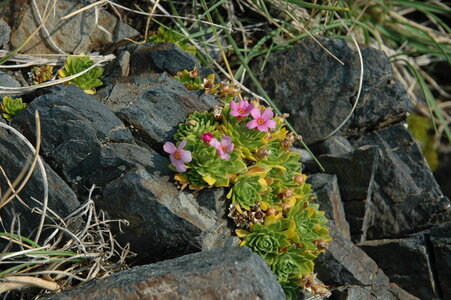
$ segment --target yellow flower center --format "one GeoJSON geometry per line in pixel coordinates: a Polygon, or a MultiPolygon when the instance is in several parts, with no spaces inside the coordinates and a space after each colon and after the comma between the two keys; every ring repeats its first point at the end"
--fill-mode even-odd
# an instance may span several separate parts
{"type": "Polygon", "coordinates": [[[257,122],[259,125],[263,125],[265,122],[265,120],[260,118],[260,119],[257,120],[257,122]]]}
{"type": "Polygon", "coordinates": [[[244,109],[239,109],[238,112],[242,114],[246,112],[245,111],[244,109]]]}
{"type": "Polygon", "coordinates": [[[174,156],[176,160],[180,160],[181,158],[181,153],[178,151],[174,153],[174,156]]]}

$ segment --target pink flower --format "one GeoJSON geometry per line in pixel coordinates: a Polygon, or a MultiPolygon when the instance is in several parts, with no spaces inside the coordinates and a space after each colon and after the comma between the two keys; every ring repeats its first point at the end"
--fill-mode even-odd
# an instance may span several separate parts
{"type": "Polygon", "coordinates": [[[271,109],[267,108],[262,115],[260,109],[256,108],[251,111],[252,118],[253,116],[255,120],[252,120],[245,125],[250,129],[252,129],[256,127],[259,131],[266,132],[270,129],[274,129],[276,127],[276,123],[273,119],[272,121],[271,119],[274,115],[271,109]]]}
{"type": "Polygon", "coordinates": [[[249,116],[252,110],[253,108],[254,110],[254,104],[249,104],[249,102],[245,100],[240,100],[239,104],[233,101],[230,104],[231,111],[230,112],[231,115],[237,117],[244,117],[249,116]]]}
{"type": "Polygon", "coordinates": [[[170,154],[170,159],[172,164],[173,164],[177,171],[181,173],[186,172],[187,169],[185,165],[186,162],[190,162],[192,160],[192,156],[190,151],[188,150],[183,150],[183,149],[186,144],[186,140],[182,140],[179,145],[178,148],[171,142],[166,142],[163,147],[164,151],[170,154]]]}
{"type": "Polygon", "coordinates": [[[221,142],[220,142],[215,138],[214,138],[210,141],[210,145],[216,148],[217,153],[219,154],[222,160],[230,160],[230,155],[228,154],[232,152],[234,148],[234,144],[232,142],[232,138],[228,136],[223,136],[221,142]]]}
{"type": "Polygon", "coordinates": [[[203,133],[201,137],[204,142],[208,144],[210,144],[210,142],[213,138],[213,134],[209,132],[205,132],[207,133],[203,133]]]}

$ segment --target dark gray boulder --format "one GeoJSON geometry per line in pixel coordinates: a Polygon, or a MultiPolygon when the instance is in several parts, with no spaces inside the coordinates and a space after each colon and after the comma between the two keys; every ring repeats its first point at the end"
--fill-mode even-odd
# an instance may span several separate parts
{"type": "Polygon", "coordinates": [[[246,247],[233,247],[198,253],[184,256],[150,265],[141,266],[114,274],[105,279],[89,282],[74,290],[45,298],[48,299],[71,300],[80,299],[164,299],[257,299],[277,300],[285,299],[285,295],[275,276],[261,257],[253,253],[246,247]]]}
{"type": "Polygon", "coordinates": [[[451,218],[449,213],[450,201],[444,197],[425,160],[419,147],[407,129],[400,123],[380,130],[363,135],[352,141],[354,147],[371,146],[376,146],[380,149],[381,153],[375,174],[371,200],[371,206],[366,213],[368,217],[365,225],[366,239],[380,239],[388,237],[394,237],[419,231],[430,228],[451,218]]]}
{"type": "Polygon", "coordinates": [[[418,300],[420,299],[408,293],[402,289],[395,284],[391,283],[389,287],[384,289],[375,290],[370,287],[362,286],[345,286],[332,290],[332,294],[329,299],[338,300],[359,300],[363,299],[370,300],[376,300],[380,299],[389,300],[418,300]]]}
{"type": "Polygon", "coordinates": [[[180,49],[175,43],[158,42],[160,43],[148,43],[140,45],[133,45],[127,46],[127,49],[130,53],[130,75],[148,74],[150,72],[154,72],[159,73],[166,72],[174,76],[178,71],[191,70],[195,67],[200,68],[200,64],[195,57],[195,56],[180,49]]]}
{"type": "Polygon", "coordinates": [[[148,145],[161,152],[163,143],[172,139],[177,129],[177,124],[183,122],[189,114],[195,111],[202,112],[211,108],[220,102],[211,95],[207,95],[202,92],[196,91],[187,91],[183,84],[171,78],[164,74],[144,74],[146,75],[125,77],[114,80],[112,84],[97,94],[97,99],[105,104],[126,124],[131,128],[136,139],[144,145],[148,145]]]}
{"type": "MultiPolygon", "coordinates": [[[[31,199],[32,197],[42,202],[44,193],[43,182],[43,178],[37,166],[25,187],[19,194],[23,201],[28,207],[24,205],[16,198],[0,209],[0,217],[7,232],[13,232],[24,236],[28,236],[38,227],[41,215],[31,210],[35,207],[42,210],[42,206],[31,199]],[[10,228],[14,218],[14,229],[10,228]]],[[[16,136],[4,129],[0,127],[0,164],[8,176],[10,181],[13,182],[19,174],[25,165],[27,160],[32,154],[30,149],[21,141],[16,136]]],[[[65,217],[75,210],[80,205],[74,193],[66,183],[44,162],[44,166],[46,171],[49,189],[48,194],[48,207],[61,216],[65,217]]],[[[6,179],[0,174],[0,190],[3,196],[7,190],[8,186],[6,179]]]]}
{"type": "Polygon", "coordinates": [[[390,239],[366,241],[358,244],[385,272],[392,282],[397,284],[414,295],[422,299],[436,299],[440,298],[438,287],[434,281],[433,270],[429,256],[426,238],[423,236],[416,236],[400,239],[390,239]]]}
{"type": "Polygon", "coordinates": [[[35,131],[34,114],[36,109],[40,113],[42,133],[42,154],[52,167],[56,171],[68,182],[73,183],[78,178],[77,170],[78,164],[93,152],[100,148],[102,144],[109,142],[122,142],[133,143],[134,139],[131,133],[117,117],[104,105],[100,103],[74,85],[66,85],[53,92],[39,97],[32,101],[25,111],[14,118],[12,125],[24,134],[31,140],[35,139],[35,131]]]}
{"type": "MultiPolygon", "coordinates": [[[[319,141],[333,131],[349,115],[357,93],[360,72],[358,55],[354,48],[353,44],[341,39],[332,39],[317,37],[320,43],[342,61],[343,66],[329,54],[316,44],[313,39],[308,38],[289,50],[276,52],[267,60],[264,71],[255,73],[262,86],[282,111],[290,114],[289,120],[297,131],[303,136],[306,143],[311,144],[319,141]]],[[[341,133],[348,135],[361,131],[387,125],[400,120],[404,114],[412,109],[412,104],[403,86],[398,83],[391,83],[392,76],[391,67],[386,55],[381,51],[369,47],[361,49],[365,68],[361,98],[352,117],[342,128],[341,133]]],[[[261,67],[257,63],[252,67],[256,70],[261,67]]]]}

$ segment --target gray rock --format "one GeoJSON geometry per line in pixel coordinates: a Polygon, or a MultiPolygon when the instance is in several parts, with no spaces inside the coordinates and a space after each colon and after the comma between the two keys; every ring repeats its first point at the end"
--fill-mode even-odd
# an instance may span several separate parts
{"type": "Polygon", "coordinates": [[[368,208],[372,206],[371,199],[373,187],[374,176],[376,172],[380,154],[379,148],[373,146],[367,146],[356,149],[354,152],[350,152],[340,155],[336,155],[332,154],[319,156],[319,160],[327,172],[333,174],[337,174],[339,187],[348,221],[351,229],[351,234],[355,240],[364,240],[366,237],[366,232],[368,224],[372,219],[372,215],[368,212],[368,208]]]}
{"type": "Polygon", "coordinates": [[[104,103],[126,124],[130,126],[136,139],[152,147],[158,151],[161,151],[163,143],[172,139],[177,129],[177,124],[183,122],[188,115],[195,111],[204,111],[209,109],[219,103],[212,95],[206,95],[197,91],[187,91],[183,84],[171,78],[164,74],[145,74],[145,75],[120,78],[114,81],[113,84],[100,91],[96,97],[100,101],[104,103]]]}
{"type": "Polygon", "coordinates": [[[246,247],[236,247],[225,249],[221,249],[193,254],[149,265],[141,266],[112,275],[105,279],[89,282],[74,290],[46,298],[63,300],[74,299],[88,299],[92,300],[101,299],[225,299],[272,299],[276,300],[285,299],[285,295],[275,276],[261,257],[253,253],[246,247]]]}
{"type": "Polygon", "coordinates": [[[127,47],[131,50],[130,69],[130,75],[137,75],[152,72],[162,73],[163,72],[167,72],[172,75],[175,75],[178,71],[191,70],[195,67],[200,68],[200,65],[195,56],[182,50],[174,43],[147,43],[136,46],[135,45],[127,47]]]}
{"type": "Polygon", "coordinates": [[[347,222],[340,193],[336,175],[326,174],[313,174],[308,177],[307,182],[311,184],[313,190],[317,197],[316,201],[320,206],[321,210],[325,211],[325,215],[329,222],[328,223],[329,227],[333,226],[343,237],[350,239],[350,231],[348,222],[347,222]]]}
{"type": "Polygon", "coordinates": [[[349,238],[343,236],[332,226],[329,231],[334,241],[330,245],[325,253],[320,255],[315,261],[315,271],[320,279],[326,284],[335,286],[350,285],[371,286],[373,290],[386,289],[389,283],[389,279],[373,260],[361,249],[351,242],[349,238]]]}
{"type": "Polygon", "coordinates": [[[13,95],[9,94],[2,94],[2,90],[1,87],[20,87],[21,85],[19,81],[18,81],[12,76],[4,72],[0,71],[0,100],[3,99],[4,96],[16,97],[22,93],[17,93],[13,95]]]}
{"type": "Polygon", "coordinates": [[[433,278],[433,272],[427,249],[426,242],[423,236],[414,236],[409,238],[397,239],[391,239],[367,241],[358,244],[384,271],[391,281],[397,284],[402,288],[412,294],[422,299],[436,299],[440,298],[438,292],[437,287],[433,278]]]}
{"type": "Polygon", "coordinates": [[[391,283],[389,288],[372,289],[371,287],[361,286],[344,286],[333,290],[330,299],[339,300],[362,300],[360,299],[375,300],[381,299],[388,300],[418,300],[420,299],[408,293],[399,287],[395,284],[391,283]]]}
{"type": "Polygon", "coordinates": [[[19,115],[14,118],[12,125],[17,128],[31,140],[35,139],[34,111],[38,110],[40,114],[42,133],[42,154],[48,161],[52,167],[56,171],[67,181],[73,183],[79,175],[77,170],[79,163],[106,142],[124,142],[133,143],[134,139],[131,133],[117,117],[104,105],[100,103],[74,85],[62,86],[58,91],[38,97],[19,115]]]}
{"type": "MultiPolygon", "coordinates": [[[[2,231],[18,233],[24,236],[28,236],[38,227],[41,216],[40,214],[32,212],[32,208],[36,207],[41,209],[43,207],[31,199],[32,197],[42,202],[44,193],[43,182],[42,176],[37,166],[32,175],[22,191],[19,194],[24,203],[30,207],[26,207],[15,198],[5,206],[0,209],[0,216],[2,223],[5,227],[2,231]],[[15,218],[15,226],[13,230],[11,224],[15,218]]],[[[0,127],[0,164],[8,175],[10,181],[13,182],[19,174],[25,165],[27,160],[32,154],[30,149],[21,141],[16,136],[0,127]]],[[[80,205],[74,193],[62,179],[44,162],[45,169],[47,174],[49,191],[48,207],[54,211],[62,217],[67,216],[80,205]]],[[[0,175],[0,190],[3,196],[8,189],[8,185],[3,175],[0,175]]]]}
{"type": "MultiPolygon", "coordinates": [[[[321,44],[340,59],[344,64],[343,66],[317,45],[313,39],[309,38],[287,51],[280,51],[271,55],[266,64],[264,71],[255,73],[263,87],[282,111],[291,114],[289,119],[308,145],[319,141],[335,129],[350,113],[357,90],[360,71],[358,57],[353,45],[342,39],[332,39],[317,37],[321,44]]],[[[356,110],[351,118],[341,130],[342,134],[354,134],[358,131],[383,126],[398,121],[404,114],[412,109],[412,105],[402,85],[389,83],[392,78],[391,67],[386,55],[381,51],[370,48],[362,48],[362,54],[365,68],[362,94],[356,110]]],[[[254,71],[261,66],[253,65],[254,71]]]]}
{"type": "Polygon", "coordinates": [[[433,228],[430,232],[430,240],[433,250],[433,255],[435,264],[435,268],[443,299],[451,299],[451,223],[447,223],[433,228]]]}
{"type": "Polygon", "coordinates": [[[130,225],[121,229],[115,227],[115,232],[122,243],[130,243],[131,250],[138,253],[138,260],[146,262],[170,258],[197,251],[219,248],[228,245],[236,245],[240,243],[232,238],[225,217],[227,208],[223,189],[206,190],[194,193],[190,191],[186,192],[179,191],[171,179],[174,174],[168,167],[170,162],[167,158],[139,146],[131,144],[110,142],[101,146],[98,150],[94,151],[80,163],[76,169],[79,180],[76,184],[81,187],[95,185],[103,189],[102,195],[95,199],[97,207],[106,211],[111,217],[129,220],[130,225]]]}
{"type": "MultiPolygon", "coordinates": [[[[99,51],[113,43],[119,42],[125,38],[132,39],[139,36],[139,32],[127,25],[122,23],[113,15],[98,6],[98,16],[97,20],[93,9],[88,10],[69,19],[61,20],[62,17],[85,6],[81,1],[74,1],[60,0],[46,21],[46,27],[52,38],[59,48],[68,53],[73,53],[78,54],[99,51]]],[[[37,29],[38,19],[37,12],[30,4],[26,3],[15,18],[21,21],[17,27],[13,29],[11,36],[11,43],[13,47],[17,47],[33,33],[37,29]]],[[[50,41],[47,40],[41,31],[40,34],[36,34],[22,49],[22,53],[35,54],[53,54],[57,51],[50,41]]],[[[47,3],[40,1],[35,1],[42,17],[47,3]]]]}
{"type": "Polygon", "coordinates": [[[348,140],[341,136],[335,135],[318,144],[313,145],[309,148],[317,155],[326,154],[336,155],[337,156],[351,152],[354,150],[352,146],[348,140]]]}
{"type": "MultiPolygon", "coordinates": [[[[353,141],[354,147],[369,146],[375,145],[379,147],[381,154],[375,175],[371,201],[371,206],[367,206],[366,229],[366,239],[379,239],[417,232],[421,230],[426,229],[450,219],[451,215],[449,212],[450,202],[442,193],[416,142],[406,128],[401,124],[397,124],[372,133],[366,134],[353,141]]],[[[344,202],[347,197],[343,197],[344,202]]]]}
{"type": "Polygon", "coordinates": [[[9,26],[7,22],[6,22],[2,19],[0,19],[0,48],[8,50],[9,49],[9,45],[8,45],[10,37],[11,32],[11,28],[9,26]]]}

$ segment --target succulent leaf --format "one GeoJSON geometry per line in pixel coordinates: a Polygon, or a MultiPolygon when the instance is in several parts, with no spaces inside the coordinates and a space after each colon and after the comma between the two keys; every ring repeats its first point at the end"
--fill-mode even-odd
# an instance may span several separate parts
{"type": "MultiPolygon", "coordinates": [[[[94,67],[94,68],[83,74],[69,81],[68,80],[68,84],[72,84],[76,85],[87,93],[90,94],[95,94],[95,88],[102,85],[103,83],[99,78],[102,76],[104,69],[100,67],[94,67]]],[[[60,78],[71,76],[83,71],[92,66],[94,63],[89,56],[79,56],[75,57],[69,55],[63,69],[60,69],[58,72],[60,78]]]]}
{"type": "Polygon", "coordinates": [[[9,121],[12,120],[14,116],[15,116],[19,113],[26,108],[27,104],[22,102],[22,98],[13,98],[6,96],[4,96],[2,101],[0,104],[0,109],[4,118],[9,121]]]}

